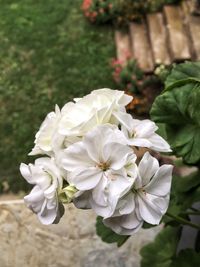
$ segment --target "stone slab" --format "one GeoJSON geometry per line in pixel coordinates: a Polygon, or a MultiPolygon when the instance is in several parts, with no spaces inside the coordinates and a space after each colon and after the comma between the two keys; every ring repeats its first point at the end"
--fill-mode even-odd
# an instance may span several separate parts
{"type": "Polygon", "coordinates": [[[198,16],[190,15],[189,18],[189,27],[191,35],[193,45],[195,53],[195,56],[197,60],[200,60],[200,16],[198,16]]]}
{"type": "Polygon", "coordinates": [[[152,52],[149,39],[148,36],[148,31],[145,22],[143,21],[142,23],[138,23],[134,22],[130,23],[130,33],[131,37],[132,49],[134,56],[134,57],[137,61],[140,68],[145,72],[149,73],[153,72],[154,68],[154,64],[153,59],[152,52]]]}
{"type": "Polygon", "coordinates": [[[76,209],[73,205],[66,206],[66,211],[64,216],[58,225],[45,226],[40,224],[35,215],[24,206],[23,201],[14,202],[6,200],[0,202],[0,266],[5,267],[93,267],[139,267],[140,256],[139,251],[143,245],[153,240],[160,227],[153,228],[149,230],[141,230],[128,240],[121,248],[117,248],[116,245],[103,243],[95,233],[95,214],[91,211],[85,211],[76,209]]]}
{"type": "Polygon", "coordinates": [[[187,30],[187,33],[189,37],[190,42],[189,43],[191,53],[192,57],[192,60],[200,60],[200,16],[196,16],[192,14],[192,8],[191,6],[192,2],[190,1],[185,1],[187,0],[183,1],[181,5],[182,11],[184,15],[184,23],[187,30]]]}
{"type": "Polygon", "coordinates": [[[188,43],[187,34],[184,27],[183,19],[181,14],[181,10],[179,6],[165,6],[164,9],[164,13],[166,18],[168,33],[169,31],[169,45],[171,49],[172,56],[174,61],[181,61],[192,58],[191,57],[188,43]]]}
{"type": "Polygon", "coordinates": [[[127,59],[128,59],[133,57],[132,50],[131,51],[130,37],[128,33],[122,31],[116,30],[115,33],[115,39],[117,54],[117,59],[121,61],[123,66],[124,64],[125,66],[127,59]]]}
{"type": "Polygon", "coordinates": [[[166,46],[167,37],[166,32],[166,28],[164,23],[163,14],[159,12],[160,13],[154,13],[147,15],[147,19],[150,37],[152,48],[154,60],[155,64],[157,65],[161,64],[168,65],[172,62],[171,61],[167,45],[166,46]]]}

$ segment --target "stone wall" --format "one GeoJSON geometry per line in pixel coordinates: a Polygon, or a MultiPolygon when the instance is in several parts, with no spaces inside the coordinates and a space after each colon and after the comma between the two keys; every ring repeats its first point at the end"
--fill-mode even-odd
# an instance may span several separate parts
{"type": "Polygon", "coordinates": [[[66,211],[64,216],[58,225],[45,226],[41,225],[36,216],[29,211],[24,205],[23,200],[0,200],[0,267],[139,267],[140,256],[139,251],[142,246],[154,239],[155,235],[159,230],[159,226],[150,230],[141,230],[131,238],[121,248],[117,248],[116,245],[111,245],[103,243],[95,233],[95,214],[91,211],[85,211],[79,210],[70,205],[66,206],[66,211]]]}

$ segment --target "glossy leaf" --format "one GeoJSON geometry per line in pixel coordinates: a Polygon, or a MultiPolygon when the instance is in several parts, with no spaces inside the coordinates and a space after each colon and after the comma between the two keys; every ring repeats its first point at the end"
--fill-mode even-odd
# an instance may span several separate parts
{"type": "Polygon", "coordinates": [[[182,251],[181,251],[176,259],[175,259],[170,267],[196,267],[200,266],[200,253],[198,253],[191,249],[186,249],[182,251]]]}
{"type": "Polygon", "coordinates": [[[155,241],[143,247],[140,252],[142,257],[141,266],[142,267],[147,267],[151,266],[156,267],[170,267],[171,263],[172,263],[172,259],[176,253],[177,245],[179,240],[180,234],[180,229],[178,228],[168,226],[165,228],[159,233],[155,239],[155,241]]]}
{"type": "Polygon", "coordinates": [[[200,111],[200,61],[195,63],[184,63],[176,66],[166,80],[164,93],[157,97],[151,109],[151,118],[157,123],[161,124],[165,129],[165,136],[170,144],[172,149],[176,156],[183,157],[184,162],[191,164],[197,164],[200,160],[200,111]]]}
{"type": "Polygon", "coordinates": [[[119,247],[123,245],[127,240],[130,236],[120,235],[117,234],[103,224],[102,217],[98,216],[97,218],[96,225],[96,231],[97,235],[101,237],[102,241],[106,242],[107,243],[117,243],[118,248],[119,247]]]}

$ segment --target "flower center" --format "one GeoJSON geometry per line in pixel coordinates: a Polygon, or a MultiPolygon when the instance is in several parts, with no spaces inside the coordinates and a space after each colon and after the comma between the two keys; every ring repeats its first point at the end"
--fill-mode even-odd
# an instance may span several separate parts
{"type": "Polygon", "coordinates": [[[109,167],[108,163],[104,162],[100,162],[97,166],[104,171],[106,171],[109,167]]]}
{"type": "Polygon", "coordinates": [[[146,192],[143,187],[138,189],[132,188],[131,191],[135,194],[136,194],[140,192],[144,194],[145,196],[146,194],[146,192]]]}
{"type": "Polygon", "coordinates": [[[133,130],[132,135],[131,137],[133,138],[136,138],[137,135],[135,130],[134,132],[133,130]]]}

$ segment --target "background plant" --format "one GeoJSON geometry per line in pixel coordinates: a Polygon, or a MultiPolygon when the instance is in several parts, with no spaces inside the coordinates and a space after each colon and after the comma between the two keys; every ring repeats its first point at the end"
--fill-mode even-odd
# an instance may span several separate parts
{"type": "Polygon", "coordinates": [[[130,58],[130,55],[127,54],[126,58],[126,62],[123,62],[117,59],[112,59],[111,63],[112,71],[112,75],[117,87],[118,88],[133,96],[133,100],[127,107],[127,109],[134,114],[141,115],[149,118],[149,112],[152,104],[155,98],[161,91],[165,77],[169,73],[170,69],[169,67],[161,66],[155,70],[155,74],[149,75],[144,74],[142,70],[139,67],[136,60],[130,58]]]}
{"type": "Polygon", "coordinates": [[[89,24],[84,20],[80,8],[82,0],[62,0],[58,2],[49,0],[47,5],[45,1],[37,1],[33,0],[21,1],[15,1],[11,0],[5,1],[0,0],[0,37],[1,41],[0,46],[0,139],[0,192],[4,188],[8,190],[18,191],[27,188],[27,184],[24,182],[19,173],[19,166],[20,162],[26,162],[31,159],[27,157],[27,152],[31,150],[34,136],[46,114],[54,109],[56,102],[60,107],[66,102],[78,96],[82,96],[95,88],[108,87],[114,87],[109,66],[109,58],[114,57],[114,52],[113,33],[111,28],[97,28],[89,24]]]}
{"type": "Polygon", "coordinates": [[[141,19],[144,14],[151,12],[159,11],[165,4],[175,4],[180,2],[182,0],[146,0],[142,1],[138,0],[84,0],[82,6],[83,11],[85,16],[89,19],[90,22],[99,24],[104,23],[111,23],[119,25],[127,24],[129,21],[141,19]]]}
{"type": "MultiPolygon", "coordinates": [[[[170,144],[173,150],[173,154],[183,162],[186,166],[195,166],[196,168],[191,170],[189,175],[184,176],[174,175],[173,179],[170,204],[167,212],[163,219],[164,226],[163,230],[159,233],[154,242],[143,247],[141,251],[142,258],[141,265],[143,267],[149,266],[150,261],[152,266],[157,267],[199,266],[200,260],[200,225],[193,221],[194,217],[197,219],[200,215],[199,205],[200,199],[200,149],[200,122],[199,118],[200,114],[200,62],[193,63],[189,62],[177,65],[176,64],[167,77],[165,83],[165,88],[161,95],[156,98],[151,110],[151,117],[159,126],[159,132],[170,144]],[[193,249],[187,249],[181,250],[179,246],[184,224],[196,229],[196,236],[193,249]]],[[[130,237],[126,236],[119,236],[112,232],[102,224],[101,218],[97,219],[97,234],[101,236],[102,240],[109,243],[115,242],[120,246],[130,237]]],[[[150,227],[150,225],[145,225],[145,227],[150,227]]]]}

